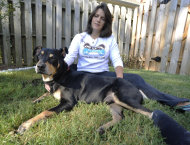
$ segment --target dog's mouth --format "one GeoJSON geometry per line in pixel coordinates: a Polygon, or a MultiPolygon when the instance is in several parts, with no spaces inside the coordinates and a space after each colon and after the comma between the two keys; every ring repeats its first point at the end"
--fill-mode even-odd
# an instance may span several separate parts
{"type": "Polygon", "coordinates": [[[35,69],[35,70],[37,74],[41,74],[49,76],[53,75],[52,74],[52,73],[47,71],[45,68],[41,69],[36,66],[35,69]]]}

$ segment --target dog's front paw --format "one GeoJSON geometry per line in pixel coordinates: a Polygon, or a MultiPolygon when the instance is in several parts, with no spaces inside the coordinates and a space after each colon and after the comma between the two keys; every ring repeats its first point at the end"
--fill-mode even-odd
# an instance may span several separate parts
{"type": "Polygon", "coordinates": [[[103,135],[105,132],[105,130],[102,126],[98,128],[97,131],[100,135],[103,135]]]}
{"type": "Polygon", "coordinates": [[[19,134],[23,134],[25,131],[29,129],[32,124],[32,123],[28,121],[20,125],[16,132],[19,134]]]}

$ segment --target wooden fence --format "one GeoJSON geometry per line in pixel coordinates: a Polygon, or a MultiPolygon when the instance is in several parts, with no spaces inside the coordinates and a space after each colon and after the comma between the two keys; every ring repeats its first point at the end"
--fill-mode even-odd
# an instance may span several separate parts
{"type": "MultiPolygon", "coordinates": [[[[121,52],[128,64],[133,60],[142,68],[164,72],[186,74],[190,74],[190,61],[188,61],[190,57],[190,0],[172,0],[167,4],[159,4],[159,0],[145,0],[136,7],[125,7],[121,4],[117,5],[108,4],[110,10],[114,17],[113,22],[113,33],[118,42],[120,52],[121,52]],[[161,62],[152,61],[151,57],[161,56],[161,62]]],[[[60,48],[66,46],[68,47],[74,35],[85,30],[87,23],[88,15],[99,2],[95,0],[0,0],[14,5],[15,11],[6,19],[2,19],[0,23],[0,65],[11,66],[11,65],[22,66],[29,66],[34,65],[33,62],[32,51],[35,46],[42,45],[43,47],[54,48],[60,48]]],[[[6,8],[1,9],[1,13],[5,12],[6,8]]]]}

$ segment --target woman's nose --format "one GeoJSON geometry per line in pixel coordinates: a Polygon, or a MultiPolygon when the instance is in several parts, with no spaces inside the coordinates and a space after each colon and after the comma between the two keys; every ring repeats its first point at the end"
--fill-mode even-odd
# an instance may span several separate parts
{"type": "Polygon", "coordinates": [[[97,21],[100,22],[101,20],[101,18],[99,17],[97,17],[97,21]]]}

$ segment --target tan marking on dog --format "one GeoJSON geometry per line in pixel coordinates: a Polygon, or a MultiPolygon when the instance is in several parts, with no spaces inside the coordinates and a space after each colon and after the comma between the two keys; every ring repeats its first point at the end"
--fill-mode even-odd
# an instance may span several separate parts
{"type": "Polygon", "coordinates": [[[50,72],[50,73],[52,76],[56,73],[57,69],[51,64],[50,64],[47,62],[45,63],[47,67],[47,71],[50,72]]]}
{"type": "Polygon", "coordinates": [[[44,53],[44,51],[41,51],[42,56],[44,53]]]}
{"type": "Polygon", "coordinates": [[[114,95],[114,98],[113,98],[116,104],[117,104],[123,107],[138,113],[140,113],[150,118],[151,119],[152,117],[152,113],[148,112],[138,109],[132,107],[122,102],[114,95]]]}
{"type": "Polygon", "coordinates": [[[50,58],[53,57],[53,54],[50,54],[49,56],[50,58]]]}
{"type": "Polygon", "coordinates": [[[42,74],[42,78],[44,82],[48,82],[53,80],[53,76],[49,76],[49,75],[42,74]]]}
{"type": "Polygon", "coordinates": [[[58,63],[57,69],[60,67],[60,63],[58,63]]]}
{"type": "Polygon", "coordinates": [[[148,99],[148,98],[145,93],[141,90],[139,90],[139,91],[143,97],[143,99],[148,99]]]}
{"type": "Polygon", "coordinates": [[[58,100],[62,99],[61,98],[61,90],[59,89],[53,93],[54,98],[58,100]]]}

